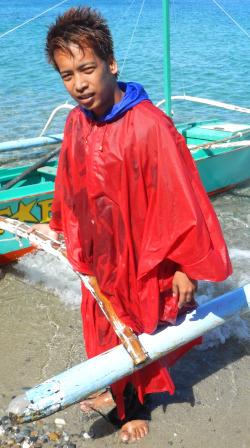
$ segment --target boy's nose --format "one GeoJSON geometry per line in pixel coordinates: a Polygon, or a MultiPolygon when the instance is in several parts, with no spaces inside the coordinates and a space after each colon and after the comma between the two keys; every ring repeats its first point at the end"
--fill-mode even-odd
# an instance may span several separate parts
{"type": "Polygon", "coordinates": [[[75,82],[75,87],[76,91],[80,92],[85,90],[86,89],[88,85],[86,81],[85,77],[83,77],[79,75],[77,77],[76,75],[75,82]]]}

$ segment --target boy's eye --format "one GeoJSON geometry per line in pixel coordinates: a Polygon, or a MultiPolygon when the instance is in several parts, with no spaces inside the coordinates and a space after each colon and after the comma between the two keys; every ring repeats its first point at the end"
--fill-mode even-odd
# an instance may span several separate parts
{"type": "Polygon", "coordinates": [[[85,67],[83,70],[84,73],[89,74],[93,72],[94,71],[94,67],[85,67]]]}
{"type": "Polygon", "coordinates": [[[67,73],[69,74],[65,74],[61,75],[62,79],[65,80],[69,80],[71,78],[71,74],[67,73]]]}

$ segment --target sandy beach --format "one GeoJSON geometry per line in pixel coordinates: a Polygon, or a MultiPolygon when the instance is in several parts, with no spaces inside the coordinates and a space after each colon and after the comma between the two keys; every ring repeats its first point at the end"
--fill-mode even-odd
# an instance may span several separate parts
{"type": "MultiPolygon", "coordinates": [[[[170,372],[177,388],[173,397],[166,393],[152,396],[152,411],[149,436],[136,443],[139,447],[150,447],[154,445],[160,448],[171,446],[177,448],[245,448],[250,447],[249,414],[250,410],[249,399],[249,343],[231,338],[225,343],[204,351],[193,350],[182,358],[170,372]]],[[[2,268],[0,280],[0,291],[1,313],[0,318],[1,340],[0,387],[0,419],[7,414],[6,410],[13,396],[19,395],[28,389],[86,359],[83,343],[81,318],[79,309],[73,310],[41,285],[28,285],[19,273],[10,265],[2,268]]],[[[56,442],[52,440],[45,445],[49,448],[53,446],[72,447],[117,447],[121,445],[119,431],[95,412],[84,415],[79,411],[79,403],[28,426],[38,430],[44,425],[55,431],[54,422],[57,417],[63,418],[66,423],[64,429],[70,437],[68,443],[62,438],[56,442]],[[85,439],[84,433],[90,434],[93,438],[85,439]]],[[[6,435],[0,436],[0,446],[6,446],[6,435]]],[[[20,432],[28,424],[19,425],[20,432]]]]}

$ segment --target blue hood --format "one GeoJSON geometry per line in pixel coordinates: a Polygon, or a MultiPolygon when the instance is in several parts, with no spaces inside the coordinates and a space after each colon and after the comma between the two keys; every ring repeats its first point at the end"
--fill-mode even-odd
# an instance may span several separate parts
{"type": "MultiPolygon", "coordinates": [[[[149,100],[148,96],[142,85],[132,82],[126,83],[122,82],[118,82],[119,88],[125,93],[122,99],[119,103],[115,104],[110,108],[106,112],[98,121],[99,122],[110,120],[116,118],[140,102],[145,100],[149,100]]],[[[81,108],[85,115],[95,121],[96,121],[92,111],[87,110],[81,106],[81,108]]]]}

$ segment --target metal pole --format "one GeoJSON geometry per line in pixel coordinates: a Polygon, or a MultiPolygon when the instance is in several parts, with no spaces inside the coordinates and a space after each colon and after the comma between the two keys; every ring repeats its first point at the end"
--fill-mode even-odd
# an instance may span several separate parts
{"type": "Polygon", "coordinates": [[[164,65],[164,83],[165,105],[165,110],[167,115],[171,117],[171,76],[170,53],[170,23],[169,4],[169,0],[163,0],[163,43],[164,65]]]}

